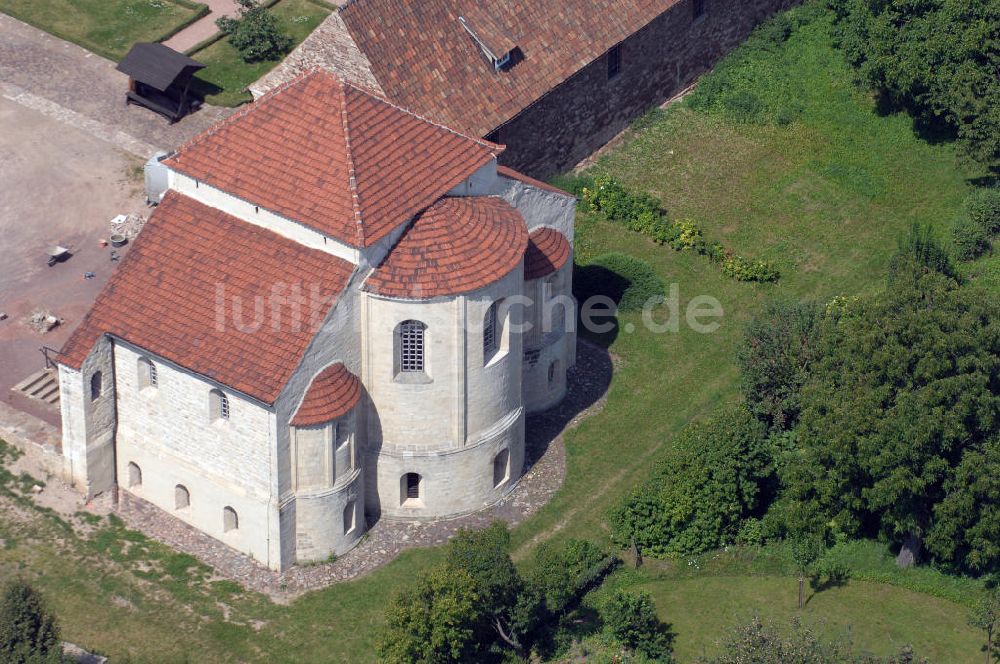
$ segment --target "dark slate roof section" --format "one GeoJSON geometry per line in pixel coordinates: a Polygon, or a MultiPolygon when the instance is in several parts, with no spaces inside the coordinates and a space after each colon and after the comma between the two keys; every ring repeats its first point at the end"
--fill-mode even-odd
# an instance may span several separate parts
{"type": "Polygon", "coordinates": [[[166,90],[177,78],[183,74],[189,77],[196,71],[205,67],[205,65],[160,43],[136,43],[118,64],[116,69],[132,78],[162,91],[166,90]]]}

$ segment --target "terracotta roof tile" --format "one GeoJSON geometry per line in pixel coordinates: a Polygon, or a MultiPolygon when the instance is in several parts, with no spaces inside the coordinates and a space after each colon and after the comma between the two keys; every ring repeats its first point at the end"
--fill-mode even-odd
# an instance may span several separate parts
{"type": "Polygon", "coordinates": [[[314,377],[298,409],[291,422],[292,426],[312,426],[329,422],[345,414],[356,406],[361,396],[361,381],[342,364],[338,362],[329,366],[314,377]]]}
{"type": "Polygon", "coordinates": [[[529,240],[526,225],[520,213],[498,197],[447,197],[441,199],[417,217],[385,259],[366,280],[365,289],[378,294],[394,297],[420,299],[471,292],[495,282],[517,268],[523,258],[529,240]]]}
{"type": "Polygon", "coordinates": [[[466,136],[430,122],[354,86],[327,72],[309,72],[270,92],[255,103],[186,143],[164,163],[177,171],[354,246],[370,246],[502,152],[502,146],[466,136]]]}
{"type": "Polygon", "coordinates": [[[389,100],[472,135],[485,135],[500,126],[594,60],[683,0],[510,0],[503,2],[479,0],[356,0],[343,8],[340,14],[361,52],[367,56],[374,74],[389,100]],[[471,14],[489,16],[492,27],[482,28],[492,35],[503,34],[500,44],[516,43],[522,59],[509,69],[497,73],[457,19],[471,14]]]}
{"type": "Polygon", "coordinates": [[[566,264],[572,253],[571,246],[563,234],[553,228],[540,228],[531,232],[527,249],[525,253],[524,270],[524,280],[536,279],[547,275],[559,269],[566,264]]]}
{"type": "Polygon", "coordinates": [[[277,398],[333,303],[346,286],[355,266],[325,252],[314,250],[170,191],[150,218],[127,255],[83,321],[64,346],[59,362],[77,369],[103,334],[116,336],[179,365],[269,404],[277,398]],[[271,295],[276,292],[287,294],[286,305],[278,309],[280,318],[272,318],[271,295]],[[255,325],[255,300],[263,297],[262,325],[255,325]],[[221,310],[217,304],[221,291],[224,304],[221,310]]]}

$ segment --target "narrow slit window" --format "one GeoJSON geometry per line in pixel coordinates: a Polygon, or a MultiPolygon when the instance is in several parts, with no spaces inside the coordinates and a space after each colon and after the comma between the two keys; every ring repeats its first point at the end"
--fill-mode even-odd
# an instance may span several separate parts
{"type": "Polygon", "coordinates": [[[607,78],[610,80],[618,76],[621,72],[622,58],[622,48],[621,44],[617,44],[607,52],[607,78]]]}
{"type": "Polygon", "coordinates": [[[497,339],[497,313],[498,303],[494,302],[488,309],[484,317],[483,336],[483,348],[484,362],[488,362],[497,350],[498,346],[497,339]]]}

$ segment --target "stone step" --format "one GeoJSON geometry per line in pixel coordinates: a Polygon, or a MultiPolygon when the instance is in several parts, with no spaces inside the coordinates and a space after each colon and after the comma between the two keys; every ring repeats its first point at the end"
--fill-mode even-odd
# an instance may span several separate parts
{"type": "Polygon", "coordinates": [[[54,406],[59,406],[59,391],[58,372],[53,368],[39,371],[29,376],[10,389],[29,398],[54,406]]]}

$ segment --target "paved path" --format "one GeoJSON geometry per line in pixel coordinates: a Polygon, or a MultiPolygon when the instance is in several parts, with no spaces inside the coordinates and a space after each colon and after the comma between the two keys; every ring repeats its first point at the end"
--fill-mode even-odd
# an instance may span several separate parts
{"type": "Polygon", "coordinates": [[[210,7],[210,13],[179,32],[163,43],[180,52],[184,52],[213,36],[219,31],[215,23],[218,18],[225,16],[237,16],[237,5],[235,0],[198,0],[210,7]]]}
{"type": "Polygon", "coordinates": [[[0,14],[0,95],[90,134],[123,150],[144,159],[157,149],[172,149],[229,114],[233,110],[208,106],[172,125],[164,117],[134,105],[126,107],[124,101],[128,78],[115,70],[115,64],[80,47],[56,38],[4,14],[0,14]]]}

